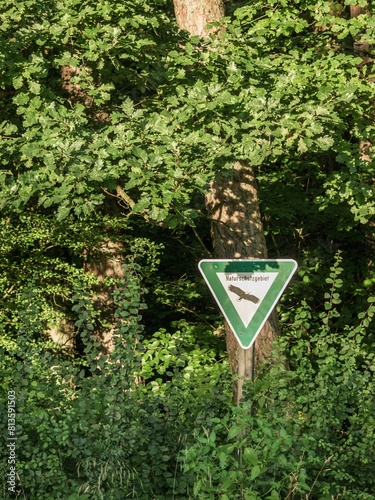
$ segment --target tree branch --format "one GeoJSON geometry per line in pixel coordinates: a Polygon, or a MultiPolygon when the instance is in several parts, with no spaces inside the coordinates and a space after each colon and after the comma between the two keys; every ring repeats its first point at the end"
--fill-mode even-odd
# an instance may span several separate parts
{"type": "Polygon", "coordinates": [[[135,203],[133,199],[129,197],[129,195],[123,190],[121,186],[117,185],[116,187],[116,191],[119,198],[120,198],[127,203],[131,210],[132,209],[133,209],[135,205],[135,203]]]}

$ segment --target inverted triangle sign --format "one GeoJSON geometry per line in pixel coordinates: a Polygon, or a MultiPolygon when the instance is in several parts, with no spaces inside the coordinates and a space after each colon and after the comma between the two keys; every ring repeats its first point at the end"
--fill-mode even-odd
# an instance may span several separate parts
{"type": "Polygon", "coordinates": [[[264,260],[224,260],[220,259],[216,260],[206,259],[199,262],[199,268],[220,309],[231,328],[242,348],[249,350],[281,296],[283,292],[297,268],[297,263],[290,259],[264,260]]]}

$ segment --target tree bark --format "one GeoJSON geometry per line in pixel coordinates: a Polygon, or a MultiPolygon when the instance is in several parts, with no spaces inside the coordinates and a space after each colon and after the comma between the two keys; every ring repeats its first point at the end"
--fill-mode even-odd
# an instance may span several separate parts
{"type": "MultiPolygon", "coordinates": [[[[218,177],[211,185],[210,191],[206,196],[206,206],[211,222],[211,230],[215,257],[232,259],[244,258],[267,259],[267,251],[260,211],[257,184],[252,169],[241,162],[237,161],[233,167],[233,174],[231,178],[218,177]]],[[[227,349],[232,371],[238,378],[235,384],[233,395],[234,402],[238,404],[243,394],[243,380],[253,380],[257,365],[271,359],[273,342],[279,331],[277,314],[273,312],[255,342],[255,354],[253,348],[245,350],[241,348],[228,324],[225,324],[227,349]]]]}
{"type": "MultiPolygon", "coordinates": [[[[113,318],[115,308],[112,294],[113,290],[108,288],[104,282],[106,278],[121,278],[125,275],[122,266],[125,263],[123,259],[123,244],[110,241],[102,244],[97,248],[91,250],[90,255],[85,254],[87,259],[84,267],[86,272],[93,275],[98,279],[99,283],[96,288],[96,293],[94,299],[96,308],[101,311],[101,316],[107,320],[107,328],[101,328],[100,331],[95,332],[97,339],[101,344],[100,354],[111,354],[114,349],[114,341],[113,337],[116,323],[113,318]]],[[[73,78],[81,75],[83,71],[90,74],[90,68],[85,66],[77,67],[67,65],[60,67],[61,81],[62,89],[67,93],[72,104],[79,103],[89,110],[93,105],[93,100],[88,93],[88,89],[84,88],[78,83],[73,83],[73,78]]],[[[67,344],[72,348],[75,346],[71,339],[75,336],[74,325],[66,321],[60,324],[62,325],[52,327],[49,332],[54,341],[67,344]]],[[[92,113],[92,119],[98,122],[105,122],[109,120],[109,115],[105,112],[101,110],[94,110],[92,113]]]]}
{"type": "MultiPolygon", "coordinates": [[[[252,169],[242,162],[236,162],[233,167],[233,174],[231,178],[218,176],[211,186],[210,191],[206,197],[206,206],[211,222],[212,237],[215,257],[231,259],[240,258],[250,258],[263,259],[267,258],[267,252],[260,212],[256,182],[252,169]]],[[[233,393],[234,402],[238,404],[243,394],[243,382],[247,379],[253,379],[255,370],[255,364],[271,358],[273,341],[279,331],[276,312],[262,330],[255,343],[255,357],[253,348],[246,350],[241,348],[228,325],[226,323],[226,334],[227,350],[232,371],[237,377],[233,393]]],[[[207,28],[207,23],[218,22],[224,15],[224,0],[173,0],[176,19],[180,29],[186,30],[192,35],[206,36],[211,32],[207,28]]]]}
{"type": "Polygon", "coordinates": [[[104,285],[105,278],[124,278],[123,263],[125,265],[123,244],[109,241],[90,253],[85,264],[85,271],[95,276],[100,281],[96,288],[95,303],[96,309],[101,311],[101,317],[107,320],[108,327],[95,332],[97,339],[101,344],[101,354],[111,354],[114,350],[114,340],[113,336],[116,324],[114,317],[115,307],[113,299],[113,289],[104,285]]]}
{"type": "MultiPolygon", "coordinates": [[[[355,40],[353,46],[353,50],[354,54],[362,59],[362,62],[358,66],[361,71],[365,65],[370,63],[375,60],[369,55],[371,47],[368,41],[361,39],[359,40],[355,40]]],[[[368,141],[359,140],[359,149],[361,153],[361,160],[370,162],[371,158],[368,153],[372,151],[372,143],[368,141]]],[[[366,13],[366,9],[358,5],[350,5],[350,14],[351,18],[354,18],[366,13]]]]}
{"type": "Polygon", "coordinates": [[[209,34],[210,30],[207,29],[207,24],[219,21],[224,15],[224,4],[222,0],[173,0],[175,15],[177,23],[180,29],[188,31],[191,35],[206,36],[209,34]]]}

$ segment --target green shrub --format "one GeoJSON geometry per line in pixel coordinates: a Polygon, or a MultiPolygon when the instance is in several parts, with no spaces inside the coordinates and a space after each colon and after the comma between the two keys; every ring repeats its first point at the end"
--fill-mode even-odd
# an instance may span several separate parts
{"type": "Polygon", "coordinates": [[[336,325],[341,325],[340,316],[341,259],[339,254],[327,280],[328,290],[325,295],[325,312],[315,315],[305,303],[298,311],[288,334],[282,341],[284,347],[291,337],[297,342],[292,353],[293,371],[286,371],[283,364],[275,365],[252,384],[247,384],[248,391],[243,405],[228,412],[224,419],[212,419],[210,424],[196,433],[196,442],[180,456],[184,470],[194,475],[194,498],[243,499],[337,499],[341,498],[371,500],[375,489],[375,479],[373,473],[375,462],[373,454],[375,439],[375,355],[368,345],[370,333],[369,327],[375,312],[375,298],[368,298],[368,310],[358,315],[358,325],[338,330],[336,325]]]}

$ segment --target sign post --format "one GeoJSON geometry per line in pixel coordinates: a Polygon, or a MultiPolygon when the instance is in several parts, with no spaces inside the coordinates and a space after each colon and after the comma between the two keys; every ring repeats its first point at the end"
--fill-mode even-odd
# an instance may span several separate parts
{"type": "Polygon", "coordinates": [[[253,380],[254,376],[255,354],[255,341],[267,320],[297,268],[297,263],[290,259],[265,260],[235,259],[230,260],[218,259],[207,259],[199,261],[199,269],[220,309],[231,329],[240,347],[239,354],[243,360],[239,359],[238,376],[247,379],[253,380]]]}

